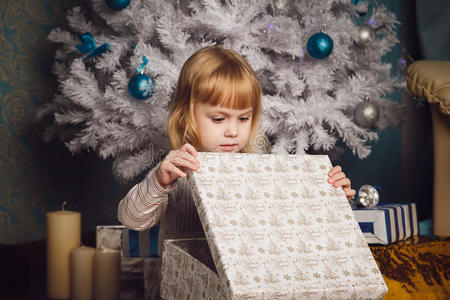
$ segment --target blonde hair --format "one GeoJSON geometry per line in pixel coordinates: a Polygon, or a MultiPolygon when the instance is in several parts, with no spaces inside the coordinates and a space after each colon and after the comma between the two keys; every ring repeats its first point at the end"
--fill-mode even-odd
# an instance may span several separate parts
{"type": "Polygon", "coordinates": [[[259,120],[261,108],[261,89],[256,74],[244,58],[234,51],[216,46],[209,46],[196,51],[184,64],[179,75],[175,97],[169,107],[168,134],[172,149],[177,149],[186,143],[192,144],[196,149],[200,149],[201,141],[194,115],[194,103],[207,103],[213,106],[217,105],[240,110],[253,107],[253,114],[249,142],[241,151],[245,153],[268,153],[270,143],[265,135],[259,128],[259,120]]]}

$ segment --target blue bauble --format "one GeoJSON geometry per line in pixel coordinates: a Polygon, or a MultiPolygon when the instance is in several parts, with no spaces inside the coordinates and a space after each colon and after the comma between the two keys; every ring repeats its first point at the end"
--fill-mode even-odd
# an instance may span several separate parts
{"type": "Polygon", "coordinates": [[[136,99],[139,100],[145,100],[151,97],[152,94],[154,89],[154,82],[152,78],[145,74],[135,74],[130,80],[128,84],[128,90],[131,96],[136,99]]]}
{"type": "Polygon", "coordinates": [[[330,36],[322,32],[320,32],[312,35],[308,40],[307,45],[307,49],[310,55],[315,58],[318,59],[323,59],[329,56],[331,53],[333,49],[333,41],[330,36]]]}
{"type": "Polygon", "coordinates": [[[356,5],[362,0],[352,0],[353,4],[356,5]]]}
{"type": "Polygon", "coordinates": [[[125,9],[129,4],[130,2],[130,0],[105,0],[106,4],[112,9],[118,11],[125,9]]]}

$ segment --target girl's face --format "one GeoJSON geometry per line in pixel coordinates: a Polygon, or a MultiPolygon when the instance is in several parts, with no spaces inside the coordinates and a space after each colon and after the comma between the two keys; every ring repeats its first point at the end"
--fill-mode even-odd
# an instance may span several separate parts
{"type": "Polygon", "coordinates": [[[194,116],[198,126],[200,136],[202,143],[200,152],[240,152],[248,143],[250,135],[252,120],[252,114],[253,108],[251,108],[240,110],[233,109],[201,103],[196,103],[194,107],[194,116]],[[224,146],[226,145],[233,145],[231,146],[224,146]]]}

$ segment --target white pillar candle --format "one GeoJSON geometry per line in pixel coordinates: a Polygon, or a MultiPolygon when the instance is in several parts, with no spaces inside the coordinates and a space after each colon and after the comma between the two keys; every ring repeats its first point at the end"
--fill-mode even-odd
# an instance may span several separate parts
{"type": "Polygon", "coordinates": [[[70,299],[70,262],[70,253],[72,249],[80,246],[81,236],[81,214],[77,212],[65,210],[49,212],[46,215],[47,250],[47,263],[46,267],[47,273],[47,297],[51,299],[70,299]]]}
{"type": "Polygon", "coordinates": [[[96,251],[95,248],[82,246],[74,249],[71,251],[70,262],[70,292],[72,300],[93,300],[93,270],[94,256],[96,251]]]}
{"type": "Polygon", "coordinates": [[[104,249],[96,251],[94,259],[94,300],[119,300],[120,292],[119,286],[120,284],[120,251],[115,249],[104,249]]]}

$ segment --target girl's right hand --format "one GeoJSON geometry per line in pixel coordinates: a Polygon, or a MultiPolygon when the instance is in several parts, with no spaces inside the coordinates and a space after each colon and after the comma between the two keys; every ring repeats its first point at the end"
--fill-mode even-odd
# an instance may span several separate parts
{"type": "Polygon", "coordinates": [[[190,144],[186,143],[179,149],[170,151],[158,168],[156,172],[156,177],[160,185],[164,188],[169,185],[175,180],[180,177],[187,177],[186,169],[197,171],[200,166],[199,162],[196,158],[197,156],[197,152],[195,148],[190,144]]]}

